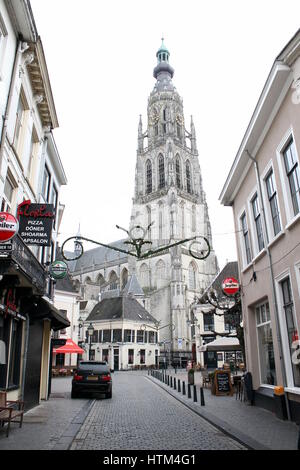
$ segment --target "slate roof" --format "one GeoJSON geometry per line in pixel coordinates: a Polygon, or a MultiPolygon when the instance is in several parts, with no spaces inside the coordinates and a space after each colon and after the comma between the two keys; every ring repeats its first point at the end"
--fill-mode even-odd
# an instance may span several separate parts
{"type": "Polygon", "coordinates": [[[123,290],[122,291],[122,295],[143,296],[143,298],[145,294],[138,281],[135,274],[132,274],[129,278],[127,283],[123,290]]]}
{"type": "Polygon", "coordinates": [[[114,298],[110,298],[101,300],[93,309],[88,317],[85,321],[106,320],[118,320],[123,319],[140,322],[146,323],[152,322],[156,322],[156,320],[136,299],[129,297],[118,297],[114,298]]]}
{"type": "MultiPolygon", "coordinates": [[[[69,269],[73,272],[78,272],[92,266],[102,265],[108,263],[118,260],[120,258],[127,257],[127,253],[122,253],[105,247],[99,246],[99,247],[85,251],[81,257],[76,261],[68,262],[69,269]]],[[[122,239],[108,244],[126,251],[128,252],[129,246],[124,243],[127,239],[122,239]]],[[[71,258],[74,257],[74,253],[66,252],[66,255],[71,258]]]]}

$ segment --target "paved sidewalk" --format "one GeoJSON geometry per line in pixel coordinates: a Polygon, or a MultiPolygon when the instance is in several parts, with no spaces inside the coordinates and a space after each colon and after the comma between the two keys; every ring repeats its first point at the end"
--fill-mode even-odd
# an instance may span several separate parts
{"type": "Polygon", "coordinates": [[[234,393],[233,397],[212,395],[210,388],[203,388],[204,392],[205,406],[201,406],[200,399],[200,393],[201,373],[195,373],[195,383],[197,391],[197,403],[193,402],[193,391],[190,400],[187,396],[187,372],[179,369],[175,375],[173,368],[172,370],[167,370],[167,374],[171,375],[181,382],[181,392],[179,392],[159,380],[149,375],[148,378],[195,411],[210,422],[248,446],[250,448],[264,450],[297,450],[298,433],[299,429],[295,423],[278,419],[275,414],[264,409],[255,406],[251,406],[248,402],[243,402],[236,398],[234,393]],[[186,387],[186,395],[182,395],[182,381],[185,381],[186,387]]]}
{"type": "Polygon", "coordinates": [[[8,439],[6,436],[6,429],[0,427],[0,451],[5,450],[67,450],[86,417],[94,401],[85,399],[71,400],[70,395],[72,377],[65,378],[61,377],[52,379],[52,392],[48,401],[44,401],[24,414],[24,419],[22,428],[16,423],[12,423],[8,439]]]}

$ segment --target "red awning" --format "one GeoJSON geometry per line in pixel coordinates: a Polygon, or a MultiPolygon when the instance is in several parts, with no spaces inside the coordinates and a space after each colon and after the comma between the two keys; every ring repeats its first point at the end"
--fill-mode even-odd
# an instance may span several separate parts
{"type": "Polygon", "coordinates": [[[53,353],[56,354],[83,354],[84,352],[85,351],[81,348],[75,343],[70,339],[67,339],[65,345],[58,348],[53,348],[53,353]]]}

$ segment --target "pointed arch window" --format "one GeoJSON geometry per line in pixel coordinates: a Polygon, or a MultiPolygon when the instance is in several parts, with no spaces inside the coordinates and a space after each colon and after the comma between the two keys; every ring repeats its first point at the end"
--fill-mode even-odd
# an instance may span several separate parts
{"type": "Polygon", "coordinates": [[[196,269],[193,263],[190,263],[189,268],[189,289],[192,290],[196,290],[196,269]]]}
{"type": "Polygon", "coordinates": [[[146,164],[146,193],[148,194],[152,192],[152,165],[150,160],[148,160],[146,164]]]}
{"type": "Polygon", "coordinates": [[[196,208],[193,204],[192,209],[192,231],[195,232],[196,230],[196,208]]]}
{"type": "Polygon", "coordinates": [[[161,189],[165,187],[165,170],[164,159],[163,155],[160,155],[159,158],[159,189],[161,189]]]}
{"type": "Polygon", "coordinates": [[[191,182],[191,168],[190,163],[188,160],[186,163],[186,185],[187,191],[190,195],[192,191],[191,182]]]}
{"type": "Polygon", "coordinates": [[[151,236],[152,234],[151,230],[151,226],[150,226],[152,221],[151,220],[151,207],[147,206],[146,208],[147,212],[147,217],[148,233],[148,239],[151,240],[151,236]]]}
{"type": "Polygon", "coordinates": [[[176,170],[176,184],[179,189],[181,186],[181,179],[180,168],[180,164],[179,157],[177,157],[176,160],[175,168],[176,170]]]}

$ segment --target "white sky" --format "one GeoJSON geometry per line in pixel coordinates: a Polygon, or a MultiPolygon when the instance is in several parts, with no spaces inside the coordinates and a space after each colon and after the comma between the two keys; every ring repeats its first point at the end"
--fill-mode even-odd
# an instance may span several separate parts
{"type": "Polygon", "coordinates": [[[155,83],[153,72],[162,35],[170,52],[170,63],[175,70],[173,82],[183,99],[186,124],[189,128],[192,113],[196,130],[199,158],[212,228],[214,248],[222,268],[227,260],[236,260],[236,254],[232,209],[221,206],[218,198],[274,60],[299,27],[300,0],[253,0],[249,1],[159,0],[50,0],[31,0],[38,31],[42,38],[60,127],[53,131],[69,184],[62,190],[61,201],[66,206],[61,229],[60,242],[76,234],[80,222],[82,235],[105,243],[123,238],[125,233],[115,228],[116,224],[128,229],[134,189],[138,120],[141,113],[146,131],[147,101],[155,83]]]}

